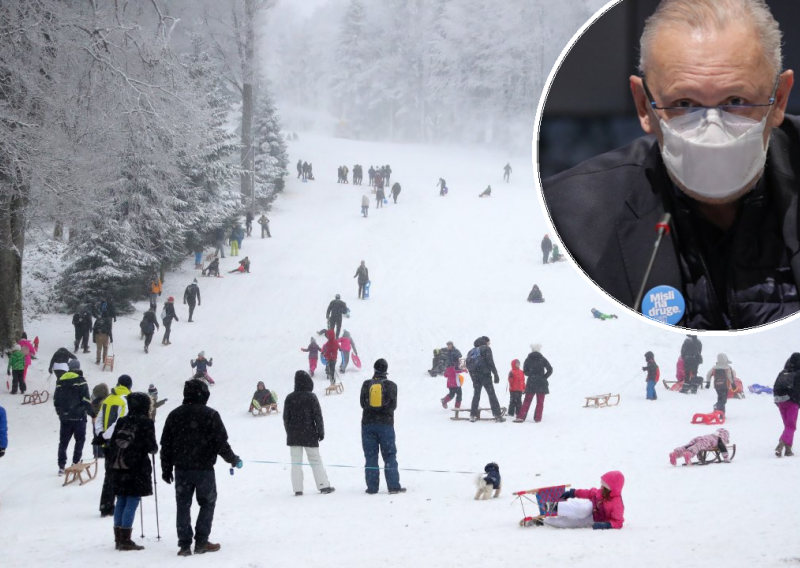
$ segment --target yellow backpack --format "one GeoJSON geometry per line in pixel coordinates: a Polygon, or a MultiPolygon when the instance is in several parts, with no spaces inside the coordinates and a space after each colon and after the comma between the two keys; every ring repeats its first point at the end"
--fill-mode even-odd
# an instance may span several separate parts
{"type": "Polygon", "coordinates": [[[384,407],[384,403],[385,399],[383,391],[383,386],[384,381],[379,381],[373,380],[373,381],[369,388],[369,406],[373,408],[380,408],[384,407]]]}

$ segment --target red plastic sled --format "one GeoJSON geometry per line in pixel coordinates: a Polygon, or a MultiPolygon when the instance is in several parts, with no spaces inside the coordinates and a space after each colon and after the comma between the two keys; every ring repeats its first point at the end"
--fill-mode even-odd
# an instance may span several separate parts
{"type": "Polygon", "coordinates": [[[727,399],[736,398],[744,398],[744,389],[742,381],[738,377],[735,380],[735,387],[728,390],[727,399]]]}
{"type": "Polygon", "coordinates": [[[356,368],[360,369],[362,365],[361,364],[360,358],[354,352],[351,356],[351,359],[356,368]]]}
{"type": "Polygon", "coordinates": [[[706,414],[702,413],[698,413],[693,416],[691,423],[694,424],[703,424],[707,425],[718,424],[725,424],[725,416],[723,412],[719,410],[716,410],[711,413],[706,414]]]}

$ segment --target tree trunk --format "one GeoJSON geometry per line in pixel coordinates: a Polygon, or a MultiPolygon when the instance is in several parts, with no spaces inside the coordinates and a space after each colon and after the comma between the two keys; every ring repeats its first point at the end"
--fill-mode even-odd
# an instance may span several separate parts
{"type": "Polygon", "coordinates": [[[254,167],[253,132],[254,89],[255,47],[255,33],[254,29],[255,9],[255,0],[245,0],[245,39],[243,67],[242,110],[241,142],[242,146],[241,153],[241,163],[242,171],[240,177],[240,192],[243,200],[252,194],[253,182],[251,178],[254,167]]]}
{"type": "Polygon", "coordinates": [[[0,348],[5,349],[10,348],[20,337],[23,330],[22,303],[22,258],[24,250],[24,217],[27,191],[27,187],[14,187],[8,178],[0,177],[0,348]]]}
{"type": "Polygon", "coordinates": [[[61,241],[63,237],[63,222],[61,221],[56,221],[54,228],[53,235],[54,240],[59,241],[61,241]]]}

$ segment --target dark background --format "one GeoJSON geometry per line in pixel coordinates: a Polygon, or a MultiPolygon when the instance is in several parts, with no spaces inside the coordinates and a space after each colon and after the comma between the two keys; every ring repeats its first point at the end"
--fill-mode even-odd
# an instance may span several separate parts
{"type": "MultiPolygon", "coordinates": [[[[655,10],[660,0],[625,0],[607,12],[586,31],[564,60],[555,78],[544,107],[539,135],[539,165],[542,179],[575,165],[588,158],[627,144],[642,134],[629,88],[629,76],[638,73],[639,40],[646,20],[655,10]]],[[[783,68],[800,72],[800,4],[797,0],[766,0],[783,33],[783,68]]],[[[800,114],[800,83],[793,88],[787,111],[791,114],[800,114]]]]}

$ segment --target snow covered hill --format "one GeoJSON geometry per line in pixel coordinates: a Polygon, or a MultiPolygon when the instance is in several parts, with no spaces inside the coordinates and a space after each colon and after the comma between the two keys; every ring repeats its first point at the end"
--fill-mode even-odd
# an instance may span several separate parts
{"type": "MultiPolygon", "coordinates": [[[[199,279],[203,301],[190,324],[180,304],[170,346],[162,347],[157,334],[149,355],[143,353],[137,325],[141,314],[119,318],[114,330],[115,373],[101,373],[89,355],[80,357],[90,385],[114,382],[120,373],[132,375],[136,391],[154,383],[169,402],[159,411],[157,429],[180,402],[183,383],[190,375],[189,361],[201,350],[214,359],[211,405],[221,412],[233,448],[246,464],[231,477],[224,462],[217,465],[218,500],[211,540],[223,544],[219,553],[189,561],[227,566],[478,566],[513,565],[624,566],[787,565],[800,562],[794,540],[799,526],[796,458],[777,460],[771,452],[783,427],[770,396],[728,402],[728,427],[738,448],[733,464],[688,468],[671,468],[666,455],[675,447],[714,429],[688,424],[693,413],[712,410],[714,391],[687,397],[658,388],[658,402],[645,401],[644,352],[652,349],[666,379],[672,377],[683,334],[653,327],[617,310],[564,263],[542,266],[539,242],[548,229],[540,210],[528,157],[512,159],[512,184],[502,183],[502,168],[510,157],[493,151],[366,143],[304,135],[290,146],[291,158],[313,162],[317,181],[302,184],[292,176],[270,215],[273,239],[247,238],[240,253],[252,259],[251,274],[199,279]],[[315,381],[327,428],[321,451],[335,494],[316,494],[310,472],[306,471],[306,496],[293,497],[289,476],[289,453],[280,415],[256,419],[245,412],[259,379],[283,399],[292,389],[294,371],[307,368],[307,356],[299,351],[324,324],[325,307],[338,292],[353,311],[343,326],[352,333],[365,368],[346,372],[343,396],[323,396],[324,372],[315,381]],[[523,359],[536,341],[555,369],[542,423],[453,422],[438,400],[446,394],[445,379],[428,377],[432,351],[451,339],[464,353],[480,335],[489,335],[502,379],[514,358],[523,359]],[[522,511],[510,492],[565,482],[579,488],[599,486],[599,475],[616,468],[625,474],[625,527],[620,532],[517,527],[522,511]],[[399,467],[407,494],[389,497],[382,478],[380,495],[365,496],[358,391],[378,356],[386,358],[400,394],[396,420],[399,467]],[[360,217],[360,199],[369,187],[335,184],[337,165],[390,165],[403,189],[398,202],[360,217]],[[473,501],[475,475],[490,460],[500,464],[504,495],[490,502],[473,501]],[[601,410],[582,409],[584,396],[603,392],[621,393],[620,406],[601,410]],[[353,273],[365,259],[373,284],[369,301],[359,301],[353,273]],[[534,282],[544,291],[545,304],[531,305],[524,301],[534,282]],[[619,320],[600,322],[591,318],[590,308],[619,313],[619,320]],[[438,177],[446,178],[451,194],[441,199],[435,186],[438,177]],[[476,197],[490,183],[492,198],[476,197]]],[[[3,567],[185,565],[176,555],[174,489],[158,479],[161,542],[157,542],[154,498],[144,498],[144,552],[124,554],[113,551],[112,521],[98,517],[101,478],[85,486],[62,488],[56,465],[58,421],[51,404],[32,407],[2,391],[0,402],[8,411],[10,446],[0,465],[0,529],[3,567]]],[[[726,352],[744,383],[770,384],[797,343],[799,323],[766,332],[734,338],[703,337],[706,372],[718,352],[726,352]]],[[[55,348],[73,345],[70,318],[58,315],[28,323],[28,334],[41,337],[41,353],[29,373],[29,390],[48,387],[46,365],[55,348]]],[[[183,290],[198,273],[188,260],[182,270],[167,275],[164,292],[181,302],[183,290]]],[[[497,387],[502,405],[509,400],[503,383],[497,387]]],[[[220,264],[225,272],[236,264],[228,257],[220,264]]],[[[471,389],[465,384],[465,405],[471,400],[471,389]]],[[[141,542],[138,517],[133,536],[141,542]]]]}

